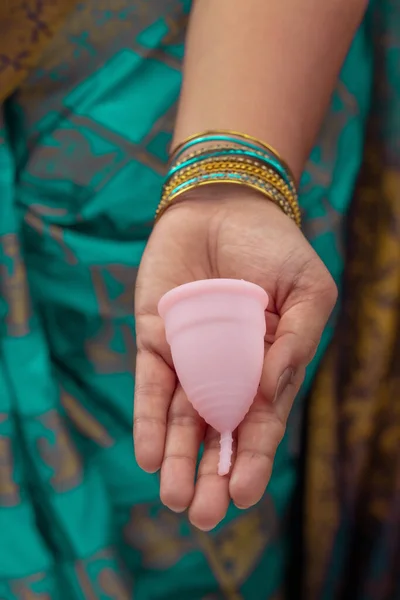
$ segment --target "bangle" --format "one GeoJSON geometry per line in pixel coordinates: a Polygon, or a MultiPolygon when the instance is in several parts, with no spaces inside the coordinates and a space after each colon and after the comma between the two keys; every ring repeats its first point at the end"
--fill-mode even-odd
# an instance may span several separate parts
{"type": "Polygon", "coordinates": [[[208,171],[222,168],[226,170],[235,169],[252,172],[256,170],[262,176],[268,176],[274,179],[277,183],[278,187],[281,187],[283,192],[291,196],[292,199],[297,202],[297,193],[280,175],[275,169],[270,167],[268,162],[266,164],[261,160],[248,158],[248,154],[238,154],[235,156],[225,153],[211,153],[204,156],[201,160],[197,159],[192,159],[183,163],[178,167],[178,165],[173,169],[169,173],[164,184],[164,189],[163,196],[170,188],[177,177],[183,177],[184,175],[192,173],[198,170],[203,171],[208,171]]]}
{"type": "Polygon", "coordinates": [[[293,189],[296,189],[294,177],[290,168],[275,149],[271,146],[260,140],[247,134],[241,134],[237,132],[228,130],[216,130],[190,136],[174,149],[170,158],[170,163],[176,164],[181,156],[188,150],[194,146],[212,142],[225,142],[225,149],[229,145],[228,149],[232,149],[232,145],[235,144],[241,149],[250,149],[261,152],[265,160],[272,162],[280,171],[283,178],[288,180],[293,189]]]}
{"type": "Polygon", "coordinates": [[[224,173],[227,177],[231,173],[241,173],[244,184],[246,181],[246,176],[250,176],[257,177],[261,182],[267,182],[273,185],[278,191],[284,195],[292,205],[297,205],[297,197],[293,195],[290,189],[284,181],[272,170],[249,160],[235,161],[230,159],[226,160],[212,161],[208,162],[204,161],[184,170],[169,181],[164,188],[162,200],[171,196],[176,188],[189,179],[207,174],[216,173],[224,173]]]}
{"type": "Polygon", "coordinates": [[[288,165],[280,155],[276,149],[263,141],[251,135],[244,133],[240,133],[233,130],[213,130],[198,134],[193,134],[187,138],[177,146],[174,149],[171,154],[171,159],[176,159],[177,155],[180,154],[187,145],[193,142],[200,143],[195,141],[204,138],[214,138],[217,136],[224,138],[229,138],[231,142],[241,144],[242,140],[251,142],[273,154],[291,175],[291,176],[294,181],[293,175],[288,165]]]}
{"type": "Polygon", "coordinates": [[[171,204],[183,194],[192,190],[208,185],[223,184],[244,185],[248,188],[259,192],[269,200],[276,204],[299,226],[299,217],[293,213],[291,206],[287,199],[274,188],[265,184],[261,187],[256,178],[249,178],[245,183],[238,179],[236,174],[232,174],[228,177],[224,176],[217,177],[205,176],[201,178],[195,178],[187,183],[182,189],[174,194],[165,202],[160,202],[159,206],[156,212],[156,223],[171,204]]]}
{"type": "Polygon", "coordinates": [[[241,184],[257,190],[278,204],[287,215],[295,221],[297,225],[301,226],[301,217],[299,207],[296,199],[292,194],[287,185],[273,172],[268,172],[265,168],[261,168],[256,165],[249,165],[241,163],[224,162],[205,165],[199,164],[174,177],[164,191],[156,216],[158,220],[168,206],[186,191],[208,184],[221,182],[241,184]],[[274,192],[281,195],[276,196],[274,192]]]}
{"type": "Polygon", "coordinates": [[[216,158],[225,159],[231,157],[240,160],[253,159],[263,164],[267,167],[272,168],[285,182],[294,194],[296,194],[296,189],[293,181],[289,175],[276,158],[271,158],[261,151],[238,148],[218,149],[211,150],[210,148],[202,150],[194,156],[193,155],[185,156],[183,161],[174,163],[167,175],[164,185],[172,178],[175,173],[197,163],[202,159],[207,159],[216,158]]]}
{"type": "Polygon", "coordinates": [[[161,200],[156,212],[157,221],[168,207],[184,193],[205,185],[227,183],[246,186],[259,192],[279,206],[287,216],[294,220],[301,227],[301,216],[296,187],[292,173],[287,165],[273,148],[251,136],[232,131],[218,130],[192,136],[180,144],[173,152],[170,159],[170,167],[164,182],[161,200]]]}
{"type": "Polygon", "coordinates": [[[237,163],[232,162],[213,162],[206,164],[202,164],[189,168],[185,172],[174,177],[169,184],[165,187],[163,195],[157,211],[157,220],[171,203],[184,193],[197,187],[215,183],[232,183],[244,185],[260,192],[281,207],[283,211],[299,225],[301,224],[301,216],[297,202],[286,185],[273,171],[268,172],[265,168],[261,168],[254,164],[237,163]]]}

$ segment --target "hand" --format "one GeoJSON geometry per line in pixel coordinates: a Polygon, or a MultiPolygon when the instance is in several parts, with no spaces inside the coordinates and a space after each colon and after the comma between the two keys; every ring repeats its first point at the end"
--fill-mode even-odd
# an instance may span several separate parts
{"type": "Polygon", "coordinates": [[[273,203],[255,193],[242,189],[224,188],[206,192],[204,188],[168,209],[157,224],[146,248],[138,275],[135,305],[138,349],[134,417],[134,440],[137,462],[145,471],[154,472],[161,469],[161,501],[177,513],[189,508],[189,518],[194,525],[204,530],[211,530],[225,515],[230,499],[240,508],[250,507],[261,499],[270,477],[275,454],[284,433],[287,419],[294,399],[303,380],[306,366],[314,356],[323,330],[337,298],[336,287],[327,270],[295,224],[273,203]],[[229,278],[246,279],[259,285],[267,291],[270,301],[266,315],[267,329],[265,361],[259,393],[246,417],[238,429],[230,476],[218,477],[219,435],[204,423],[188,401],[175,376],[170,350],[165,338],[163,322],[157,312],[158,301],[165,292],[184,283],[208,278],[229,278]],[[195,469],[200,444],[204,439],[204,451],[195,484],[195,469]]]}

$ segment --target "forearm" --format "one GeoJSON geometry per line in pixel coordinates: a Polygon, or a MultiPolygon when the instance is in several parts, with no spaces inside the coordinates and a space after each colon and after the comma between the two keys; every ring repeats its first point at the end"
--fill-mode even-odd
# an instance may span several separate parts
{"type": "Polygon", "coordinates": [[[232,129],[259,137],[276,148],[289,164],[298,179],[323,119],[341,66],[368,4],[367,0],[238,0],[195,0],[187,40],[183,87],[175,132],[174,145],[192,134],[211,129],[232,129]]]}

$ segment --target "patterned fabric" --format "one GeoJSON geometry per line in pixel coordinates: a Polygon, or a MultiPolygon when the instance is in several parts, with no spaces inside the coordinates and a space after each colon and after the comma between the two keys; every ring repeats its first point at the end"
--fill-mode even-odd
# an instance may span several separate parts
{"type": "Polygon", "coordinates": [[[322,364],[311,395],[308,430],[308,458],[306,508],[307,576],[305,599],[310,600],[400,600],[400,242],[400,2],[387,0],[378,2],[370,13],[371,45],[376,66],[363,167],[351,212],[347,247],[343,307],[334,340],[322,364]]]}
{"type": "Polygon", "coordinates": [[[42,51],[52,39],[68,13],[73,7],[77,0],[3,0],[0,6],[0,100],[6,98],[25,77],[31,68],[35,67],[42,51]]]}
{"type": "MultiPolygon", "coordinates": [[[[0,133],[0,600],[168,600],[179,597],[185,600],[280,600],[285,596],[291,543],[290,517],[299,464],[299,435],[303,402],[299,399],[285,438],[279,450],[271,484],[261,504],[246,513],[232,507],[224,523],[216,531],[206,535],[191,528],[185,515],[175,515],[160,505],[158,478],[142,473],[134,459],[131,436],[133,383],[135,353],[132,298],[137,268],[149,234],[160,192],[181,81],[180,71],[189,0],[93,0],[76,3],[58,0],[10,0],[14,16],[37,14],[34,20],[48,26],[45,41],[34,27],[28,37],[27,22],[17,21],[25,36],[11,36],[11,20],[0,37],[0,88],[7,99],[1,106],[0,133]],[[19,51],[30,57],[21,69],[15,61],[19,51]],[[44,8],[57,12],[58,17],[46,22],[44,8]],[[70,14],[61,27],[61,15],[70,14]]],[[[359,31],[341,75],[328,116],[302,182],[302,199],[308,236],[338,282],[343,271],[344,223],[360,168],[372,86],[371,30],[367,21],[359,31]]],[[[328,592],[323,590],[335,525],[329,505],[321,501],[321,479],[309,461],[309,507],[327,530],[327,539],[315,541],[311,522],[308,552],[314,553],[307,600],[339,598],[326,578],[328,592]]],[[[333,344],[316,387],[311,406],[311,419],[319,420],[311,435],[311,456],[320,459],[330,435],[320,441],[319,426],[331,427],[332,413],[322,415],[318,391],[330,375],[336,356],[333,344]]],[[[387,334],[393,321],[377,324],[382,340],[377,351],[383,368],[379,370],[373,346],[366,337],[367,392],[371,395],[370,422],[376,426],[372,378],[381,374],[392,346],[387,334]]],[[[376,313],[372,296],[364,311],[370,321],[397,304],[396,288],[389,285],[376,313]]],[[[378,490],[382,530],[391,496],[382,479],[364,480],[378,490]]],[[[304,388],[305,393],[334,331],[335,317],[326,331],[304,388]]],[[[363,450],[349,430],[345,458],[361,462],[363,450]]],[[[382,533],[367,570],[372,577],[379,572],[379,547],[390,549],[382,533]]],[[[383,453],[392,438],[381,436],[388,414],[383,411],[376,441],[383,453]]],[[[393,144],[391,175],[384,180],[394,199],[396,158],[393,144]]],[[[331,407],[334,418],[345,408],[332,395],[331,407]]],[[[385,35],[396,56],[388,57],[396,69],[397,40],[385,35]]],[[[387,121],[381,129],[381,139],[397,129],[387,121]]],[[[395,276],[385,267],[380,273],[380,282],[395,276]]],[[[373,219],[373,188],[367,189],[373,219]]],[[[364,262],[353,268],[360,281],[364,262]]],[[[348,388],[348,408],[357,396],[348,388]]],[[[388,223],[382,214],[380,240],[388,223]]],[[[335,455],[324,453],[327,469],[335,455]]],[[[381,594],[369,597],[374,600],[393,600],[381,594]]],[[[386,97],[384,109],[390,111],[392,97],[386,97]]],[[[386,218],[395,213],[388,200],[386,218]]],[[[357,337],[365,324],[358,320],[357,337]]],[[[397,244],[394,229],[390,249],[397,244]]],[[[367,564],[360,554],[354,558],[367,564]]]]}

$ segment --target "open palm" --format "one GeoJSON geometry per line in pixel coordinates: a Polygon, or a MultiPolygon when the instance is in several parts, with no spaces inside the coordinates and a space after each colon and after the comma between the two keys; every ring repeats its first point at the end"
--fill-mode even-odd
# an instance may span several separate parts
{"type": "Polygon", "coordinates": [[[246,508],[256,503],[262,496],[271,474],[274,457],[285,430],[287,418],[296,394],[303,380],[305,368],[314,355],[324,327],[336,300],[336,288],[327,270],[295,224],[272,203],[249,191],[223,189],[208,195],[193,196],[167,210],[156,226],[143,256],[137,283],[135,306],[138,354],[137,361],[134,420],[134,440],[137,462],[145,471],[154,472],[161,468],[161,500],[174,511],[183,511],[189,507],[189,517],[193,524],[204,530],[212,529],[225,515],[230,499],[240,508],[246,508]],[[164,293],[181,284],[208,278],[227,278],[244,279],[260,285],[268,292],[270,302],[266,315],[267,330],[264,367],[259,392],[249,412],[237,431],[231,473],[224,477],[218,476],[219,434],[207,426],[188,401],[175,375],[169,346],[166,341],[163,322],[157,312],[158,301],[164,293]],[[195,473],[199,448],[204,440],[204,451],[195,482],[195,473]]]}

